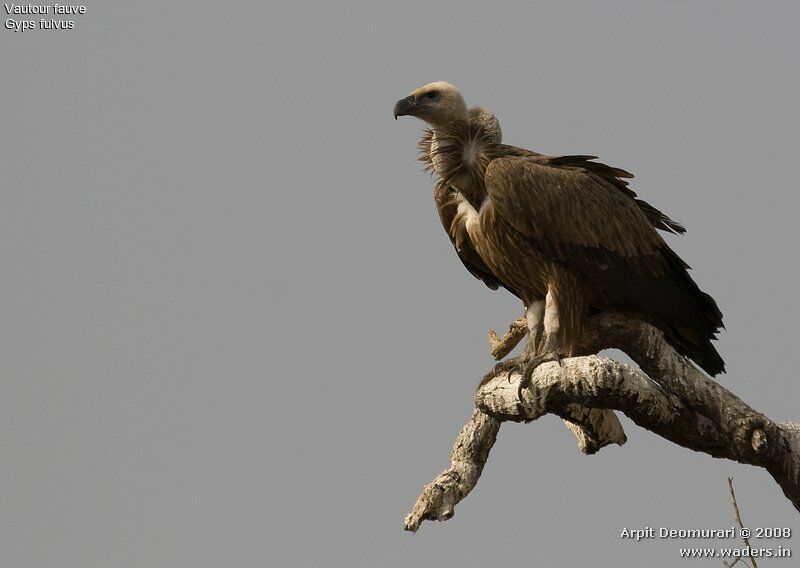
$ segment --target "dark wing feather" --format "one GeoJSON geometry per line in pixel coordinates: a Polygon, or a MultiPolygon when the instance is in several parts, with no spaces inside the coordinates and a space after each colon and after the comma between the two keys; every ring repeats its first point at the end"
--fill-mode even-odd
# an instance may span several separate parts
{"type": "Polygon", "coordinates": [[[600,176],[582,168],[561,166],[550,157],[505,157],[492,160],[487,167],[485,177],[486,189],[496,210],[519,232],[534,239],[604,249],[624,257],[656,254],[664,242],[654,230],[647,216],[632,198],[617,190],[600,176]]]}
{"type": "Polygon", "coordinates": [[[552,164],[572,168],[576,168],[596,176],[615,187],[625,195],[633,199],[638,206],[645,214],[653,226],[658,229],[676,234],[683,234],[687,231],[681,224],[671,219],[665,214],[645,201],[637,198],[636,193],[628,187],[628,183],[624,178],[631,179],[635,176],[625,170],[594,161],[595,156],[562,156],[550,159],[552,164]]]}
{"type": "Polygon", "coordinates": [[[624,195],[634,200],[639,207],[645,214],[654,228],[675,234],[683,234],[687,231],[682,224],[671,219],[665,214],[645,201],[637,198],[636,193],[628,187],[627,179],[631,179],[635,176],[625,170],[594,161],[597,156],[581,155],[573,155],[553,157],[549,157],[534,153],[527,150],[511,146],[503,146],[499,155],[507,155],[523,157],[539,157],[544,165],[548,165],[571,169],[576,169],[601,179],[617,189],[624,195]]]}
{"type": "Polygon", "coordinates": [[[636,311],[662,330],[670,343],[681,353],[691,358],[712,375],[724,371],[724,363],[711,342],[722,325],[722,316],[713,299],[698,288],[687,272],[688,267],[666,244],[653,227],[660,228],[653,218],[664,217],[664,225],[673,230],[672,221],[656,209],[638,200],[617,176],[622,171],[606,166],[591,168],[582,163],[586,157],[553,158],[524,156],[493,159],[488,165],[485,176],[486,189],[495,211],[517,231],[527,237],[537,253],[562,263],[581,275],[592,288],[594,308],[636,311]],[[613,175],[617,182],[608,178],[613,175]]]}

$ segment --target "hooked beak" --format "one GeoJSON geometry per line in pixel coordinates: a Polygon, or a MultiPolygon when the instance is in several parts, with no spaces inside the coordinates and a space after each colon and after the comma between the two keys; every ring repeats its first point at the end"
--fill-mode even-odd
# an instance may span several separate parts
{"type": "Polygon", "coordinates": [[[393,110],[393,115],[396,120],[398,116],[404,116],[413,114],[413,110],[416,105],[416,100],[413,94],[400,100],[395,103],[393,110]]]}

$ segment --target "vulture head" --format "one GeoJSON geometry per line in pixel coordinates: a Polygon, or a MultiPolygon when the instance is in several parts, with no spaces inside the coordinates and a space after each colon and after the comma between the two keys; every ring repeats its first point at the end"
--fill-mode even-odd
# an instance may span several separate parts
{"type": "Polygon", "coordinates": [[[461,94],[455,86],[446,82],[441,81],[428,84],[413,91],[411,95],[399,100],[394,106],[393,113],[396,120],[398,116],[415,116],[434,126],[440,126],[458,120],[464,120],[468,119],[467,107],[461,94]]]}

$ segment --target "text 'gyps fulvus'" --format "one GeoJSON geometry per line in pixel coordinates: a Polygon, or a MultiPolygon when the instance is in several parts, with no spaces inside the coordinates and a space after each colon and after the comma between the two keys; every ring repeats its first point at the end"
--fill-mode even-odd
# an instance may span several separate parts
{"type": "Polygon", "coordinates": [[[501,130],[496,117],[482,107],[468,109],[459,91],[447,82],[436,82],[421,87],[394,105],[394,116],[416,116],[430,125],[419,144],[423,159],[439,177],[434,197],[443,224],[467,270],[494,290],[502,286],[523,300],[530,334],[524,354],[501,365],[507,370],[518,368],[527,382],[538,363],[572,355],[587,315],[599,311],[618,311],[637,315],[662,330],[669,344],[713,376],[724,371],[724,362],[711,342],[722,327],[722,314],[712,298],[700,290],[687,272],[688,266],[668,246],[656,229],[683,234],[685,228],[639,198],[622,178],[634,177],[628,172],[593,161],[594,156],[548,156],[501,143],[501,130]]]}

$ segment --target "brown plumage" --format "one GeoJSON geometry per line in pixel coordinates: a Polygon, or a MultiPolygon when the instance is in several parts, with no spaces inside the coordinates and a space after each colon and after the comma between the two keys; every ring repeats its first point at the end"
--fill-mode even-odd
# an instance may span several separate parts
{"type": "Polygon", "coordinates": [[[494,289],[502,286],[521,298],[527,307],[532,341],[537,342],[542,330],[547,331],[548,347],[530,346],[537,351],[552,350],[571,356],[588,313],[609,310],[635,313],[661,329],[670,343],[712,375],[724,371],[723,361],[711,343],[722,326],[722,316],[713,299],[699,289],[687,272],[688,267],[668,246],[656,229],[677,233],[686,232],[682,226],[636,196],[624,179],[634,177],[626,171],[593,161],[594,156],[547,156],[502,143],[499,123],[485,108],[468,111],[457,89],[445,82],[428,84],[396,104],[395,115],[416,115],[431,125],[420,142],[421,158],[439,178],[434,195],[442,222],[462,262],[472,274],[494,289]]]}

